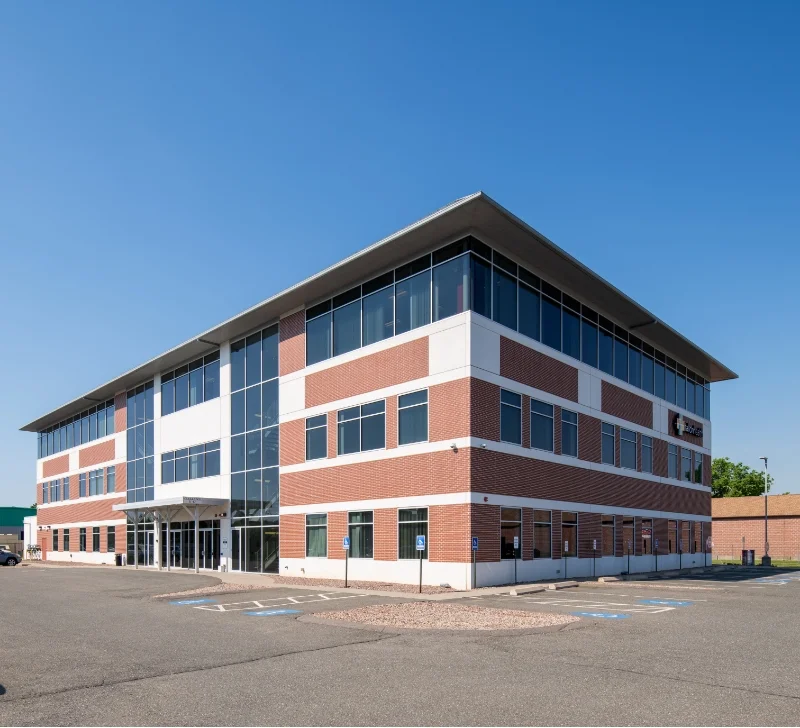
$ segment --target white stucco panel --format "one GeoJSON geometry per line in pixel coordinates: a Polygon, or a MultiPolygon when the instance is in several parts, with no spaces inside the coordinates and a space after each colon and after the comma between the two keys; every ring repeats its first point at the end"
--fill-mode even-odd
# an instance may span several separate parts
{"type": "Polygon", "coordinates": [[[169,451],[219,439],[221,438],[221,397],[202,403],[161,418],[159,452],[169,451]]]}
{"type": "Polygon", "coordinates": [[[445,330],[432,333],[429,338],[429,375],[438,374],[467,365],[466,326],[463,322],[445,330]]]}
{"type": "Polygon", "coordinates": [[[470,365],[495,374],[500,374],[500,334],[482,326],[473,320],[470,325],[470,365]]]}
{"type": "Polygon", "coordinates": [[[281,417],[305,409],[305,377],[298,377],[298,378],[287,380],[280,380],[279,387],[279,413],[281,417]]]}
{"type": "Polygon", "coordinates": [[[578,399],[579,403],[585,406],[591,407],[591,394],[592,378],[590,373],[582,370],[578,370],[578,399]]]}

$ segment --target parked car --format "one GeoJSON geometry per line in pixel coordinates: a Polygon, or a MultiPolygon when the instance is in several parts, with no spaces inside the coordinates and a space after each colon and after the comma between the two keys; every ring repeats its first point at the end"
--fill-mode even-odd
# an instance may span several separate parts
{"type": "Polygon", "coordinates": [[[20,561],[20,557],[15,553],[9,550],[4,549],[0,549],[0,565],[13,566],[17,565],[20,561]]]}

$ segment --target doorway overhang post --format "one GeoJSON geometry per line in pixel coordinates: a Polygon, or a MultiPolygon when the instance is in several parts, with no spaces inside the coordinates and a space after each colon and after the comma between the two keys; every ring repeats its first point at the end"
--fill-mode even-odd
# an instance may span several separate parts
{"type": "Polygon", "coordinates": [[[199,507],[195,505],[194,512],[195,542],[194,547],[195,573],[199,573],[199,552],[200,548],[199,539],[199,507]]]}

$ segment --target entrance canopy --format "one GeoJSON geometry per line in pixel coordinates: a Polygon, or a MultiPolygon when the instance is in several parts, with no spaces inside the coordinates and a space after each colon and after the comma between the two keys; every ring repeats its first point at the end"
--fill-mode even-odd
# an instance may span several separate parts
{"type": "MultiPolygon", "coordinates": [[[[183,511],[194,521],[195,539],[195,549],[199,541],[199,523],[201,513],[212,507],[225,507],[228,503],[227,499],[184,496],[172,496],[172,497],[114,505],[111,509],[131,514],[136,518],[140,512],[152,513],[160,531],[160,523],[166,523],[166,540],[170,540],[171,521],[183,511]]],[[[139,564],[138,543],[138,535],[139,531],[138,526],[134,530],[134,565],[137,569],[139,564]]],[[[157,560],[159,571],[163,568],[160,557],[159,549],[156,549],[157,560]]],[[[195,551],[195,572],[199,573],[199,560],[195,551]]],[[[167,559],[167,569],[170,570],[170,559],[167,559]]]]}

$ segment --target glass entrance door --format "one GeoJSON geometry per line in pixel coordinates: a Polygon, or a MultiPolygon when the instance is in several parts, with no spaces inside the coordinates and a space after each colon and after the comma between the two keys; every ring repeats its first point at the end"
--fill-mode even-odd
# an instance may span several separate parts
{"type": "Polygon", "coordinates": [[[278,535],[279,531],[277,526],[265,526],[263,530],[263,573],[278,573],[279,558],[278,535]]]}
{"type": "Polygon", "coordinates": [[[215,542],[215,531],[210,528],[204,528],[199,531],[200,544],[199,553],[199,568],[204,569],[216,569],[219,562],[218,546],[215,542]]]}
{"type": "Polygon", "coordinates": [[[170,542],[169,547],[169,551],[170,567],[174,568],[178,568],[182,567],[181,558],[183,552],[182,545],[182,532],[179,530],[170,530],[169,538],[170,542]]]}
{"type": "Polygon", "coordinates": [[[142,563],[145,565],[153,565],[154,561],[154,531],[149,530],[144,532],[143,554],[142,563]]]}

